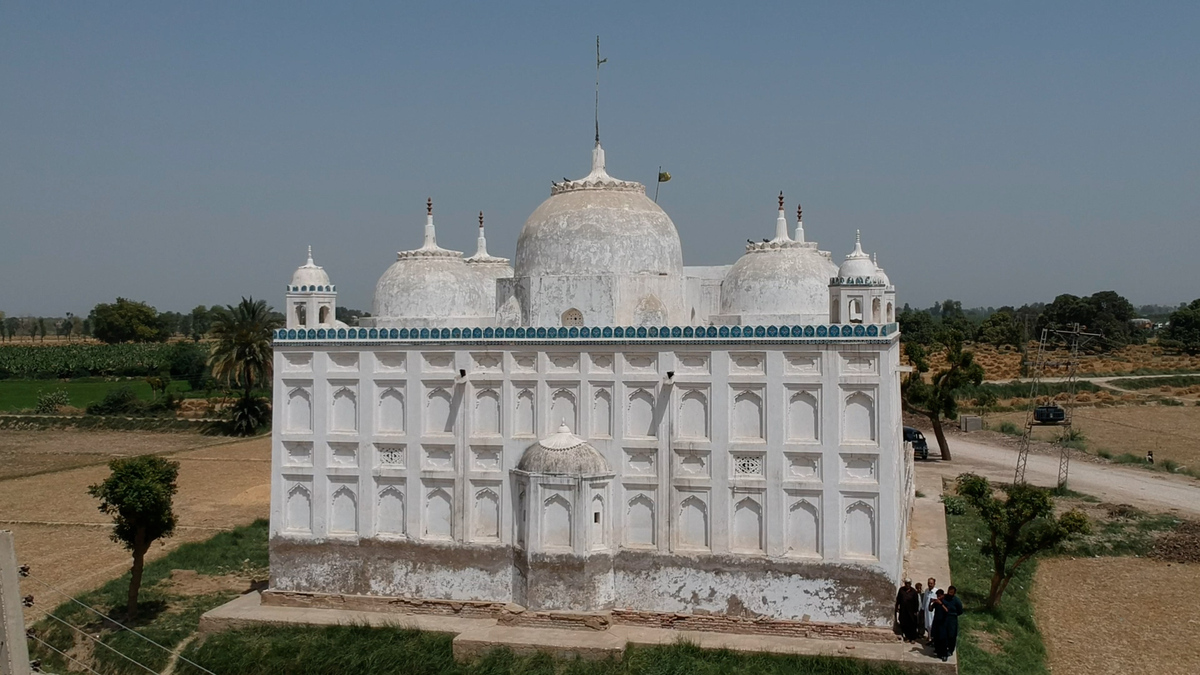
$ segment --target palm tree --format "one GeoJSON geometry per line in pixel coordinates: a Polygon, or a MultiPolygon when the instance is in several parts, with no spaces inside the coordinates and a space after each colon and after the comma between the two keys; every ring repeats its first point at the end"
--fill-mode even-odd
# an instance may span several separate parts
{"type": "Polygon", "coordinates": [[[219,311],[211,327],[210,336],[215,342],[209,361],[214,377],[242,390],[242,395],[233,408],[233,425],[235,434],[250,435],[267,422],[269,411],[266,401],[251,395],[254,388],[272,377],[272,346],[273,331],[283,322],[264,301],[243,298],[237,306],[230,305],[219,311]]]}

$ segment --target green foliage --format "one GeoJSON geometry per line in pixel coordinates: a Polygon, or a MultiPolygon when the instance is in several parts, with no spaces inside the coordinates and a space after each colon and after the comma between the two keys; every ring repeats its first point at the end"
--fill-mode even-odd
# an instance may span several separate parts
{"type": "Polygon", "coordinates": [[[1200,354],[1200,298],[1170,314],[1169,325],[1163,332],[1159,339],[1160,344],[1180,350],[1192,355],[1200,354]]]}
{"type": "MultiPolygon", "coordinates": [[[[148,384],[141,380],[125,380],[111,381],[100,379],[82,379],[49,383],[43,380],[0,380],[0,412],[13,412],[35,409],[39,396],[50,388],[67,392],[71,406],[84,408],[93,403],[100,402],[109,391],[125,386],[131,387],[143,399],[150,399],[152,394],[148,384]]],[[[187,383],[176,381],[172,383],[167,391],[187,395],[188,390],[187,383]]]]}
{"type": "Polygon", "coordinates": [[[965,501],[960,497],[953,495],[943,495],[941,500],[948,515],[962,515],[966,514],[968,509],[965,501]]]}
{"type": "Polygon", "coordinates": [[[927,382],[923,376],[930,368],[926,347],[916,343],[905,344],[905,352],[915,369],[902,382],[902,401],[905,408],[912,412],[928,417],[932,423],[943,459],[950,460],[949,449],[941,428],[941,418],[952,419],[957,418],[959,390],[970,385],[978,386],[982,383],[984,372],[982,366],[975,362],[973,353],[964,349],[961,337],[956,331],[943,331],[938,336],[936,345],[943,349],[947,366],[936,373],[927,382]]]}
{"type": "Polygon", "coordinates": [[[105,343],[140,342],[163,342],[171,335],[167,323],[154,308],[147,304],[118,297],[113,304],[102,303],[95,306],[89,315],[92,325],[93,336],[105,343]]]}
{"type": "Polygon", "coordinates": [[[67,406],[70,402],[69,396],[67,391],[63,389],[57,389],[46,392],[39,392],[35,412],[39,414],[53,414],[58,412],[60,408],[67,406]]]}
{"type": "Polygon", "coordinates": [[[993,559],[993,575],[987,605],[990,609],[995,607],[1018,569],[1031,558],[1040,552],[1052,549],[1072,536],[1088,533],[1088,520],[1082,512],[1072,511],[1055,518],[1053,512],[1053,500],[1048,490],[1026,484],[1015,484],[1008,487],[1006,500],[996,497],[987,478],[966,472],[956,479],[958,494],[979,513],[989,530],[989,537],[983,540],[981,553],[993,559]]]}
{"type": "Polygon", "coordinates": [[[247,398],[255,385],[270,379],[272,364],[272,350],[273,332],[282,322],[262,300],[255,301],[251,298],[243,298],[236,307],[231,305],[219,312],[210,331],[215,343],[209,362],[214,377],[241,388],[247,398]]]}
{"type": "Polygon", "coordinates": [[[1157,389],[1164,386],[1179,387],[1187,387],[1200,384],[1200,375],[1178,375],[1171,376],[1140,378],[1125,378],[1113,380],[1109,383],[1114,387],[1131,390],[1157,389]]]}
{"type": "Polygon", "coordinates": [[[90,485],[88,489],[89,494],[100,501],[99,510],[113,518],[114,526],[111,538],[131,551],[133,560],[126,610],[128,616],[136,615],[138,595],[142,579],[145,553],[153,542],[173,534],[177,519],[173,509],[173,498],[176,492],[179,464],[155,455],[141,456],[116,459],[109,463],[111,475],[101,483],[90,485]]]}
{"type": "MultiPolygon", "coordinates": [[[[995,383],[967,384],[960,388],[958,398],[962,400],[973,399],[977,400],[990,394],[999,399],[1018,398],[1028,398],[1030,394],[1030,383],[1026,381],[1014,380],[1006,383],[995,383]]],[[[1039,382],[1038,396],[1054,396],[1068,391],[1068,384],[1064,382],[1039,382]]],[[[1102,389],[1092,382],[1080,380],[1075,383],[1075,391],[1095,393],[1102,389]]]]}
{"type": "Polygon", "coordinates": [[[210,379],[210,371],[207,363],[210,356],[210,351],[207,345],[199,343],[178,342],[169,346],[166,358],[166,364],[171,378],[186,380],[193,390],[205,389],[210,379]]]}
{"type": "Polygon", "coordinates": [[[93,376],[146,376],[155,374],[170,366],[170,359],[174,346],[165,344],[127,344],[110,345],[78,344],[45,346],[9,345],[0,348],[0,378],[57,379],[93,376]]]}
{"type": "Polygon", "coordinates": [[[911,309],[906,306],[898,315],[897,320],[904,344],[916,344],[928,347],[934,343],[937,329],[933,319],[927,312],[911,309]]]}
{"type": "Polygon", "coordinates": [[[960,673],[975,675],[1043,675],[1047,673],[1045,648],[1034,618],[1031,590],[1037,562],[1036,558],[1018,569],[1001,603],[991,609],[984,609],[988,595],[993,568],[991,558],[982,554],[978,542],[990,537],[988,528],[978,513],[964,508],[964,514],[947,514],[948,551],[952,577],[967,611],[960,618],[960,636],[957,656],[960,673]]]}
{"type": "Polygon", "coordinates": [[[1002,421],[999,427],[999,432],[1009,435],[1022,435],[1023,431],[1012,422],[1008,421],[1002,421]]]}
{"type": "Polygon", "coordinates": [[[230,410],[230,421],[229,430],[231,435],[242,436],[250,436],[256,434],[261,430],[270,426],[271,418],[271,410],[266,398],[249,395],[243,395],[235,401],[230,410]]]}
{"type": "Polygon", "coordinates": [[[170,392],[152,401],[145,401],[139,398],[134,390],[128,386],[122,386],[116,389],[110,390],[101,401],[87,406],[86,411],[88,415],[158,416],[169,415],[179,408],[183,397],[176,393],[170,392]]]}
{"type": "Polygon", "coordinates": [[[1051,304],[1046,306],[1038,321],[1038,328],[1069,329],[1078,324],[1090,331],[1104,334],[1104,339],[1093,342],[1091,346],[1100,352],[1145,341],[1146,333],[1132,328],[1129,321],[1136,318],[1136,311],[1129,301],[1113,291],[1103,291],[1083,298],[1068,294],[1059,295],[1051,304]]]}
{"type": "Polygon", "coordinates": [[[1011,312],[1001,310],[996,312],[983,321],[978,330],[977,341],[993,345],[997,347],[1008,345],[1020,348],[1023,343],[1023,332],[1022,327],[1015,319],[1011,312]]]}

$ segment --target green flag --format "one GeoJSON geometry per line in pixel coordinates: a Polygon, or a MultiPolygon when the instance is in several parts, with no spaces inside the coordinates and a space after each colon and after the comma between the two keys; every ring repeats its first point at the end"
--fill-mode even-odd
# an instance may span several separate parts
{"type": "Polygon", "coordinates": [[[670,172],[660,171],[658,175],[658,182],[661,183],[667,182],[671,180],[671,176],[670,172]]]}

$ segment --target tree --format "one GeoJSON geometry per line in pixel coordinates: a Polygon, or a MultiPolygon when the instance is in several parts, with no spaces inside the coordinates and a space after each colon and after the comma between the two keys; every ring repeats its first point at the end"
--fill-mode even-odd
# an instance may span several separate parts
{"type": "Polygon", "coordinates": [[[1005,345],[1009,345],[1020,348],[1023,343],[1022,327],[1017,323],[1011,312],[1003,309],[994,313],[982,322],[977,332],[977,341],[987,343],[999,347],[1005,345]]]}
{"type": "Polygon", "coordinates": [[[40,333],[41,340],[43,343],[47,334],[47,329],[46,322],[44,317],[39,317],[37,320],[37,328],[40,333]]]}
{"type": "Polygon", "coordinates": [[[111,475],[100,483],[89,486],[88,491],[91,496],[100,500],[99,510],[113,518],[114,526],[111,538],[131,551],[133,557],[127,601],[127,616],[135,617],[144,564],[144,556],[153,542],[173,534],[176,524],[176,516],[173,510],[173,497],[176,493],[179,464],[153,454],[112,460],[109,465],[111,475]]]}
{"type": "Polygon", "coordinates": [[[243,298],[236,307],[231,305],[219,311],[210,332],[215,342],[209,362],[214,377],[242,390],[242,395],[233,407],[233,431],[240,435],[250,435],[269,422],[269,409],[266,401],[252,395],[253,388],[271,377],[273,352],[272,347],[273,331],[282,324],[278,315],[262,300],[255,301],[251,298],[243,298]]]}
{"type": "Polygon", "coordinates": [[[992,557],[993,573],[987,603],[987,609],[994,609],[1019,568],[1037,553],[1052,549],[1072,536],[1090,532],[1088,517],[1076,508],[1056,518],[1054,514],[1054,503],[1047,489],[1021,483],[1006,487],[1007,499],[1001,499],[995,496],[987,478],[968,473],[957,476],[957,492],[971,506],[977,510],[989,529],[990,538],[981,545],[982,554],[992,557]]]}
{"type": "Polygon", "coordinates": [[[113,304],[97,304],[89,316],[94,337],[106,343],[137,342],[164,342],[169,336],[169,332],[158,312],[148,304],[118,297],[113,304]]]}
{"type": "Polygon", "coordinates": [[[17,336],[21,323],[20,319],[16,317],[7,317],[4,321],[7,331],[8,337],[10,341],[17,336]]]}
{"type": "Polygon", "coordinates": [[[1181,350],[1192,355],[1200,353],[1200,298],[1171,313],[1169,319],[1169,325],[1163,333],[1160,343],[1166,346],[1181,350]]]}
{"type": "Polygon", "coordinates": [[[1071,329],[1076,323],[1092,332],[1102,333],[1105,339],[1092,343],[1098,349],[1102,351],[1145,340],[1145,335],[1131,328],[1130,320],[1136,317],[1135,309],[1129,301],[1113,291],[1102,291],[1086,297],[1079,297],[1068,294],[1058,295],[1051,304],[1047,305],[1038,320],[1038,328],[1071,329]]]}
{"type": "Polygon", "coordinates": [[[942,425],[942,418],[953,420],[957,418],[957,391],[968,385],[978,385],[983,381],[984,370],[974,359],[973,353],[964,349],[961,335],[955,330],[943,330],[938,333],[934,346],[943,350],[947,366],[933,375],[926,381],[925,375],[930,369],[926,346],[914,342],[905,344],[905,352],[914,369],[902,383],[902,406],[910,412],[927,417],[931,422],[943,460],[951,461],[951,455],[942,425]]]}
{"type": "MultiPolygon", "coordinates": [[[[191,311],[191,334],[194,340],[198,340],[206,335],[212,326],[213,316],[213,311],[203,305],[199,305],[191,311]]],[[[214,310],[220,309],[214,306],[214,310]]]]}
{"type": "Polygon", "coordinates": [[[908,344],[913,343],[926,346],[932,345],[935,339],[936,327],[932,316],[927,312],[920,310],[912,310],[906,305],[897,317],[903,343],[908,344]]]}

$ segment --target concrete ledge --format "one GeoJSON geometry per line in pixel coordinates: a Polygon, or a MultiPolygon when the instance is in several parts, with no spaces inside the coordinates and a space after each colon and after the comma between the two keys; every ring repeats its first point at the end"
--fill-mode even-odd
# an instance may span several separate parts
{"type": "Polygon", "coordinates": [[[724,649],[746,653],[760,652],[853,658],[876,663],[891,663],[915,673],[957,674],[956,658],[944,663],[934,658],[928,647],[897,642],[877,643],[757,634],[720,633],[617,624],[605,630],[589,630],[503,625],[493,618],[471,618],[438,614],[413,614],[297,606],[263,605],[261,594],[254,592],[239,597],[204,614],[200,620],[200,633],[205,634],[260,625],[329,625],[352,624],[411,629],[453,635],[453,654],[460,659],[474,659],[495,648],[508,648],[519,654],[546,652],[559,657],[591,659],[621,658],[627,645],[646,646],[670,645],[683,640],[704,649],[724,649]]]}

